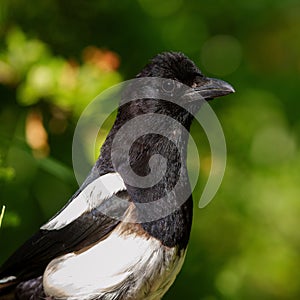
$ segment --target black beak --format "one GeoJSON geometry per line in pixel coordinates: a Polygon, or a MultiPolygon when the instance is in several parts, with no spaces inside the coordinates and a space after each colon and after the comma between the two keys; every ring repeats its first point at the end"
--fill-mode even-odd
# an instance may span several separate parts
{"type": "Polygon", "coordinates": [[[234,88],[228,83],[224,81],[218,79],[212,78],[205,78],[200,84],[193,88],[193,91],[189,90],[186,96],[190,96],[192,101],[197,99],[195,97],[201,98],[207,100],[211,100],[211,99],[227,95],[235,92],[234,88]]]}

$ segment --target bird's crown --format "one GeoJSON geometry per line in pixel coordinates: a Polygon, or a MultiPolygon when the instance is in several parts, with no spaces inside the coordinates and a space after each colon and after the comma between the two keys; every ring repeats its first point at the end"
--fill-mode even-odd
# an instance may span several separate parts
{"type": "Polygon", "coordinates": [[[182,53],[178,52],[164,52],[157,55],[153,58],[151,60],[137,76],[138,77],[158,77],[176,80],[181,82],[190,86],[193,84],[195,77],[203,77],[203,75],[195,63],[182,53]]]}

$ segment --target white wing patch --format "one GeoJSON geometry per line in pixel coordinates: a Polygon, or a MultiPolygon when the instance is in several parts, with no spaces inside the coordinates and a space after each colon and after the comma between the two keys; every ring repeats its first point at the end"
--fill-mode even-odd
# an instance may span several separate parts
{"type": "Polygon", "coordinates": [[[18,278],[14,276],[7,276],[9,277],[5,277],[1,279],[0,280],[0,284],[2,284],[7,283],[16,279],[18,278]]]}
{"type": "Polygon", "coordinates": [[[160,299],[173,282],[182,265],[184,258],[184,252],[181,256],[177,256],[177,249],[164,247],[159,241],[153,238],[134,234],[123,236],[116,230],[104,240],[84,252],[79,254],[73,253],[68,254],[53,260],[46,268],[43,278],[43,284],[46,295],[69,300],[78,299],[86,300],[105,295],[106,299],[119,299],[120,295],[126,291],[127,299],[160,299]]]}
{"type": "Polygon", "coordinates": [[[104,200],[109,198],[118,192],[127,189],[122,178],[119,173],[108,173],[98,178],[92,182],[74,199],[56,216],[47,223],[40,228],[46,230],[58,230],[69,224],[73,221],[80,217],[83,213],[88,212],[100,205],[104,200]]]}

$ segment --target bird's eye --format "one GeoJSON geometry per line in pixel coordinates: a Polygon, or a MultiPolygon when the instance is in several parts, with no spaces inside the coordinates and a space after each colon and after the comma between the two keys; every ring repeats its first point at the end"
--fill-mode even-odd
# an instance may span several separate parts
{"type": "Polygon", "coordinates": [[[175,84],[173,80],[163,80],[162,87],[163,91],[169,93],[173,92],[175,88],[175,84]]]}

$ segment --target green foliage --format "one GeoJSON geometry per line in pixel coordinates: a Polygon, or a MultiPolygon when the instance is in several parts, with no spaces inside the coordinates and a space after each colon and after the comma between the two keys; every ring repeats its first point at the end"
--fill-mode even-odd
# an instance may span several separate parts
{"type": "MultiPolygon", "coordinates": [[[[62,57],[53,55],[47,45],[41,41],[36,39],[28,39],[22,31],[17,28],[10,29],[6,36],[6,48],[0,55],[0,67],[1,73],[0,82],[11,85],[17,86],[17,99],[20,104],[26,106],[34,105],[43,100],[56,105],[65,110],[71,110],[77,117],[91,100],[102,91],[113,85],[121,80],[120,74],[112,69],[118,65],[108,65],[115,62],[109,60],[108,54],[96,48],[85,49],[84,62],[80,65],[75,61],[67,60],[62,57]],[[97,54],[99,61],[95,61],[97,54]]],[[[111,59],[119,59],[113,55],[111,51],[111,59]]]]}
{"type": "MultiPolygon", "coordinates": [[[[163,2],[145,0],[127,1],[40,1],[31,6],[26,0],[13,1],[3,0],[0,5],[0,155],[0,205],[7,207],[1,229],[1,244],[0,261],[4,260],[17,246],[66,203],[77,187],[72,171],[71,154],[72,138],[76,122],[86,105],[103,90],[124,79],[132,78],[153,55],[163,50],[179,50],[187,54],[209,75],[223,78],[233,84],[238,93],[211,103],[221,122],[227,142],[228,158],[226,173],[221,188],[212,203],[204,209],[198,209],[197,204],[210,169],[210,150],[203,133],[196,123],[193,127],[193,136],[199,147],[201,168],[199,184],[194,192],[195,210],[193,229],[186,262],[181,273],[165,299],[236,300],[240,299],[295,300],[300,298],[300,237],[298,231],[300,224],[299,180],[300,158],[299,140],[300,132],[299,112],[300,32],[300,4],[297,0],[209,1],[195,1],[170,0],[163,2]]],[[[84,145],[87,156],[93,157],[90,145],[84,145]]],[[[108,126],[100,130],[102,142],[108,126]]],[[[189,157],[189,167],[193,173],[193,158],[189,157]]]]}

